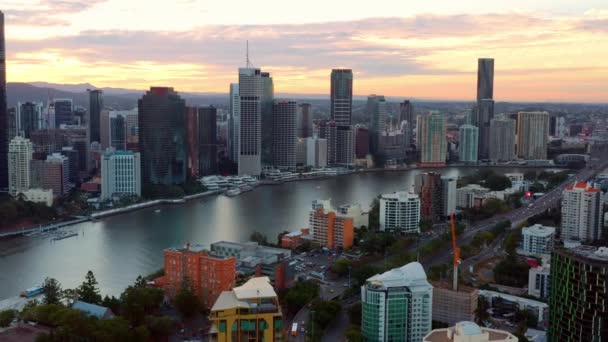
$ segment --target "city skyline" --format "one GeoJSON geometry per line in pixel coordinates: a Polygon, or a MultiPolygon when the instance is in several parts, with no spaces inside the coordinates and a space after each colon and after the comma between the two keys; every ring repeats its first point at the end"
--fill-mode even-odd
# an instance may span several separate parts
{"type": "MultiPolygon", "coordinates": [[[[277,93],[328,94],[327,76],[332,68],[352,68],[356,79],[353,91],[358,96],[379,93],[389,97],[405,97],[431,99],[468,100],[475,98],[476,86],[474,80],[477,58],[495,58],[496,64],[494,100],[505,101],[605,102],[608,92],[603,82],[608,74],[608,65],[601,57],[606,48],[608,11],[600,1],[590,1],[585,5],[546,1],[530,4],[520,1],[507,4],[484,4],[478,1],[465,1],[457,6],[440,6],[440,0],[408,7],[395,1],[385,1],[385,6],[369,10],[358,4],[351,4],[348,13],[337,13],[315,1],[298,13],[287,13],[277,17],[251,18],[239,7],[223,13],[224,4],[203,4],[196,1],[182,1],[165,8],[155,7],[145,8],[137,1],[121,4],[113,0],[81,4],[75,2],[46,0],[41,2],[27,0],[23,2],[8,2],[3,9],[6,15],[7,76],[9,82],[92,83],[99,87],[119,87],[145,90],[154,85],[172,86],[178,91],[224,93],[228,84],[236,81],[234,69],[245,64],[245,41],[250,40],[250,54],[255,66],[274,74],[277,93]],[[137,20],[123,20],[134,7],[142,13],[137,20]],[[180,18],[164,20],[159,24],[161,16],[180,18]]],[[[259,10],[273,10],[274,0],[260,3],[259,10]]]]}

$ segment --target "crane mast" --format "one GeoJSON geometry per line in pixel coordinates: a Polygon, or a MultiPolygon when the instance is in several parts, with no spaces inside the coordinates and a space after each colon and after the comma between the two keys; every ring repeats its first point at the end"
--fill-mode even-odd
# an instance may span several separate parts
{"type": "Polygon", "coordinates": [[[460,254],[460,250],[457,245],[457,241],[454,215],[453,212],[450,216],[453,251],[453,290],[456,291],[458,290],[458,267],[461,263],[460,254]]]}

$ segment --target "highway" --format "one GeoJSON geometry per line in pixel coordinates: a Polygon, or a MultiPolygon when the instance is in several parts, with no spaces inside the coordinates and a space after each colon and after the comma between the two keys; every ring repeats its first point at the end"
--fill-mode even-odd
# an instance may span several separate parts
{"type": "MultiPolygon", "coordinates": [[[[608,161],[601,164],[591,164],[574,175],[541,197],[534,200],[528,204],[505,214],[497,215],[491,218],[479,222],[474,226],[465,230],[458,238],[458,245],[461,246],[470,243],[475,235],[479,232],[490,230],[496,223],[507,220],[512,222],[511,228],[514,228],[525,221],[529,218],[559,205],[561,200],[561,195],[566,186],[572,185],[575,181],[587,181],[593,178],[599,172],[608,167],[608,161]]],[[[452,248],[446,248],[435,254],[422,260],[421,263],[427,268],[433,265],[449,263],[452,258],[452,248]]],[[[489,255],[496,248],[488,248],[481,253],[489,255]]]]}

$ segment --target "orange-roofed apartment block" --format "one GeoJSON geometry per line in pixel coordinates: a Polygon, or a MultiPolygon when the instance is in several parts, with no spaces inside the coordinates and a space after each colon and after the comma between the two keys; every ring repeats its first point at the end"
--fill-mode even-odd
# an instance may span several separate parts
{"type": "Polygon", "coordinates": [[[312,206],[309,216],[309,224],[314,240],[320,245],[329,248],[340,248],[347,249],[352,247],[354,238],[354,221],[352,217],[337,215],[333,209],[329,200],[314,200],[312,206]]]}
{"type": "Polygon", "coordinates": [[[210,308],[216,300],[222,291],[228,291],[233,288],[235,283],[236,261],[235,257],[223,257],[212,254],[206,249],[199,245],[191,246],[189,244],[182,248],[171,248],[164,250],[164,259],[165,275],[162,280],[164,289],[167,295],[171,297],[175,296],[183,284],[185,276],[189,282],[195,293],[200,299],[205,308],[210,308]]]}
{"type": "Polygon", "coordinates": [[[601,190],[594,188],[588,182],[577,182],[576,184],[567,187],[562,194],[562,202],[561,239],[565,241],[595,241],[602,238],[602,219],[604,202],[601,190]]]}

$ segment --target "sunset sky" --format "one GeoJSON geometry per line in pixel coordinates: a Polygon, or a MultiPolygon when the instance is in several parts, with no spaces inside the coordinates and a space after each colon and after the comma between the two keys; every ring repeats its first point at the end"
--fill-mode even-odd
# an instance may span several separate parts
{"type": "Polygon", "coordinates": [[[354,90],[359,96],[373,93],[403,97],[470,100],[475,97],[477,57],[495,57],[495,101],[565,101],[608,102],[608,0],[533,0],[488,1],[484,0],[385,0],[367,1],[345,0],[311,0],[301,1],[279,0],[87,0],[0,0],[0,9],[6,14],[7,78],[12,82],[91,83],[96,86],[144,89],[154,85],[170,85],[180,91],[203,92],[228,92],[229,83],[237,80],[237,68],[245,65],[245,41],[249,39],[251,60],[255,66],[270,72],[275,79],[275,92],[328,94],[330,69],[338,67],[352,68],[355,74],[354,90]]]}

